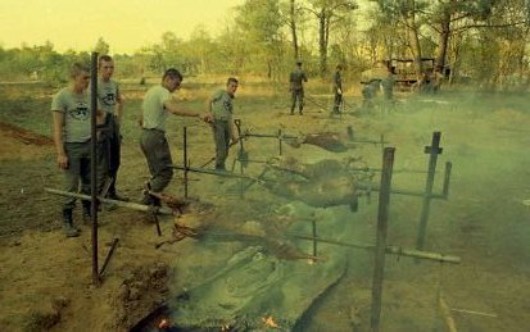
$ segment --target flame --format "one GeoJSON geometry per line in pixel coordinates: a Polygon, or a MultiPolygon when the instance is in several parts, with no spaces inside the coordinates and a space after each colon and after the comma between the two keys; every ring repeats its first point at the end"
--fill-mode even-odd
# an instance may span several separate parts
{"type": "Polygon", "coordinates": [[[169,320],[167,319],[161,319],[158,325],[158,329],[166,329],[170,327],[169,320]]]}
{"type": "Polygon", "coordinates": [[[267,316],[269,317],[262,317],[262,320],[265,326],[272,328],[279,328],[279,326],[274,320],[272,316],[267,316]]]}

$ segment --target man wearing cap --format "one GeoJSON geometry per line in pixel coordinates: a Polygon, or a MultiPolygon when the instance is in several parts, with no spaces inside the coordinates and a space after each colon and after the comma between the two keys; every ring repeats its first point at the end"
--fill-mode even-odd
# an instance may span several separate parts
{"type": "Polygon", "coordinates": [[[293,115],[297,100],[298,100],[299,114],[302,115],[303,113],[304,99],[304,95],[303,82],[307,82],[308,80],[306,75],[302,68],[302,61],[297,61],[295,69],[291,72],[290,77],[290,89],[292,100],[291,110],[290,114],[293,115]]]}
{"type": "Polygon", "coordinates": [[[183,78],[180,72],[176,69],[170,68],[163,74],[161,85],[154,86],[146,92],[142,105],[142,115],[140,122],[142,129],[140,140],[140,147],[146,158],[151,176],[150,180],[146,184],[146,191],[141,202],[142,204],[160,206],[160,200],[150,195],[149,191],[156,193],[162,192],[168,185],[173,175],[173,171],[171,167],[173,163],[168,142],[165,135],[167,116],[171,114],[182,116],[199,118],[206,122],[211,122],[211,115],[207,114],[204,115],[199,113],[184,109],[175,103],[172,99],[172,93],[180,88],[183,78]]]}

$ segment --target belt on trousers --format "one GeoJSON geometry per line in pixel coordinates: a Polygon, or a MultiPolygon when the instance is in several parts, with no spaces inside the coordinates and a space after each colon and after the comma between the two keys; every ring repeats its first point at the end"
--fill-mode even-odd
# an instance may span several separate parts
{"type": "Polygon", "coordinates": [[[143,127],[142,129],[146,131],[156,131],[161,133],[165,133],[166,132],[162,130],[157,128],[147,128],[143,127]]]}

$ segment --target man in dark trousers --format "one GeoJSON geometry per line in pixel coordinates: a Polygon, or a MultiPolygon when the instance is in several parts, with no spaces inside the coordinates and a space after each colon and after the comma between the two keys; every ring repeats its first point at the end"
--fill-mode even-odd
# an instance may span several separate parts
{"type": "MultiPolygon", "coordinates": [[[[53,98],[51,105],[51,110],[53,114],[53,135],[57,156],[57,164],[64,174],[65,191],[75,193],[79,192],[86,195],[90,195],[91,187],[91,112],[97,112],[97,124],[103,124],[103,115],[101,110],[92,110],[89,96],[87,90],[90,80],[90,68],[80,63],[74,63],[71,69],[70,78],[70,84],[56,93],[53,98]]],[[[70,237],[78,237],[80,230],[73,225],[73,210],[75,206],[76,198],[72,197],[66,197],[63,202],[62,209],[65,236],[70,237]]],[[[84,214],[89,214],[92,202],[84,200],[82,203],[84,214]]]]}
{"type": "Polygon", "coordinates": [[[102,134],[103,146],[105,150],[105,157],[103,161],[105,164],[106,174],[110,181],[107,194],[108,198],[116,200],[129,201],[126,197],[118,195],[115,187],[121,156],[121,143],[120,124],[122,117],[124,102],[117,82],[112,79],[114,71],[114,60],[108,55],[103,55],[99,57],[98,68],[99,77],[97,87],[97,94],[100,107],[105,113],[105,132],[102,134]]]}
{"type": "Polygon", "coordinates": [[[225,166],[225,162],[227,158],[230,141],[235,142],[238,140],[237,131],[234,127],[233,114],[233,101],[238,85],[238,81],[236,78],[230,77],[227,81],[225,89],[218,90],[208,101],[208,110],[213,116],[213,124],[212,124],[214,139],[216,150],[216,158],[215,169],[222,172],[226,170],[225,166]]]}
{"type": "Polygon", "coordinates": [[[342,103],[343,94],[342,85],[342,79],[341,75],[342,67],[341,65],[337,65],[335,75],[334,73],[333,80],[334,102],[333,110],[333,114],[340,114],[340,107],[342,103]]]}
{"type": "Polygon", "coordinates": [[[142,128],[140,139],[140,147],[146,158],[151,176],[150,180],[146,184],[146,190],[143,198],[141,204],[160,206],[160,200],[148,192],[160,193],[167,187],[170,182],[173,175],[173,170],[171,166],[173,163],[168,141],[165,135],[167,118],[170,114],[187,117],[194,117],[202,120],[206,122],[211,122],[211,118],[209,114],[202,114],[192,111],[183,108],[174,101],[172,97],[172,93],[180,88],[183,77],[177,69],[171,68],[166,70],[162,78],[161,84],[151,87],[145,94],[142,105],[142,116],[140,120],[140,124],[142,128]]]}
{"type": "Polygon", "coordinates": [[[290,114],[293,115],[297,100],[298,100],[299,114],[301,115],[303,114],[304,100],[304,95],[303,82],[307,82],[308,80],[306,75],[302,68],[302,62],[297,60],[296,67],[290,75],[290,89],[292,100],[291,110],[290,114]]]}

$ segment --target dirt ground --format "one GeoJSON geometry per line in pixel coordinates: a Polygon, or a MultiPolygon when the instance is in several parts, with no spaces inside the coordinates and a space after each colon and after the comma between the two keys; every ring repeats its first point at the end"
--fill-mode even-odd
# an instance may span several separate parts
{"type": "MultiPolygon", "coordinates": [[[[265,89],[246,90],[244,84],[236,101],[236,113],[242,120],[243,127],[257,133],[275,133],[280,129],[285,133],[294,134],[331,131],[345,134],[346,126],[352,125],[357,139],[378,140],[383,133],[388,145],[396,148],[392,188],[424,191],[426,174],[407,170],[427,170],[428,159],[423,149],[430,144],[433,131],[440,131],[443,151],[439,157],[434,192],[441,192],[444,164],[449,160],[453,165],[448,200],[432,200],[426,239],[426,250],[461,257],[461,265],[445,264],[387,255],[380,331],[444,331],[446,322],[439,313],[437,298],[441,294],[459,331],[527,331],[530,324],[530,188],[530,152],[530,113],[524,96],[502,96],[498,94],[445,92],[436,96],[399,95],[399,104],[387,114],[378,108],[366,113],[359,113],[360,99],[354,96],[347,99],[346,112],[341,118],[329,118],[331,96],[310,92],[304,116],[288,116],[288,99],[265,89]]],[[[92,284],[91,226],[81,223],[80,210],[75,217],[82,230],[80,238],[68,239],[63,235],[59,218],[60,198],[44,192],[44,187],[61,188],[61,175],[55,165],[54,147],[42,127],[19,115],[10,123],[2,116],[0,159],[0,331],[127,331],[150,312],[204,276],[196,274],[198,266],[217,266],[242,247],[228,244],[219,252],[204,250],[193,238],[155,248],[156,244],[171,239],[174,217],[160,217],[162,236],[157,236],[155,225],[146,214],[122,208],[110,211],[104,208],[99,217],[99,264],[100,268],[114,240],[119,242],[98,287],[92,284]]],[[[371,284],[374,256],[368,251],[350,250],[347,275],[314,303],[301,319],[298,329],[305,331],[368,331],[370,326],[371,284]]],[[[141,93],[131,93],[124,123],[123,159],[118,181],[119,192],[133,200],[139,200],[143,182],[148,178],[147,167],[137,144],[139,130],[134,123],[141,93]]],[[[232,190],[237,181],[206,175],[190,174],[190,195],[213,205],[219,218],[252,220],[252,213],[241,207],[241,198],[232,190]]],[[[410,249],[415,248],[422,198],[397,195],[391,195],[388,243],[410,249]]],[[[172,117],[168,134],[175,164],[182,164],[182,126],[187,125],[191,165],[197,167],[210,159],[213,149],[209,128],[192,120],[172,117]]],[[[309,162],[360,156],[371,168],[381,168],[381,145],[359,143],[346,152],[332,153],[308,144],[296,149],[284,144],[282,153],[309,162]]],[[[351,242],[374,243],[377,218],[377,192],[370,199],[362,198],[356,214],[344,207],[331,207],[334,213],[352,226],[351,242]]],[[[278,156],[277,140],[249,138],[245,143],[252,160],[278,156]]],[[[44,93],[32,101],[36,107],[27,114],[35,117],[35,122],[50,121],[47,112],[50,93],[44,93]]],[[[242,198],[251,206],[259,206],[259,201],[273,202],[273,196],[257,184],[242,198]]],[[[167,192],[177,196],[183,195],[182,175],[177,172],[167,192]]],[[[203,107],[202,95],[187,92],[184,104],[191,108],[203,107]]],[[[246,171],[254,177],[261,172],[260,165],[251,163],[246,171]]],[[[278,198],[277,206],[288,204],[288,200],[278,198]]],[[[334,249],[323,244],[323,251],[334,249]]],[[[228,164],[237,153],[233,150],[228,164]]],[[[300,260],[289,264],[303,264],[300,260]]]]}

